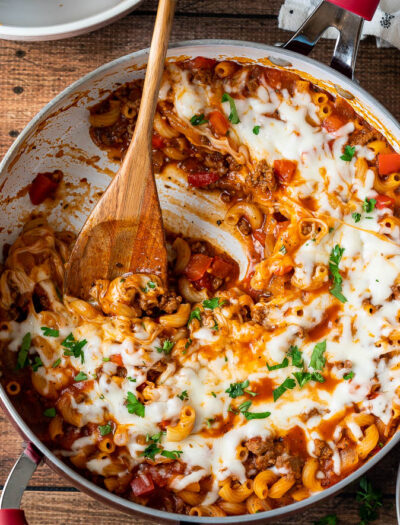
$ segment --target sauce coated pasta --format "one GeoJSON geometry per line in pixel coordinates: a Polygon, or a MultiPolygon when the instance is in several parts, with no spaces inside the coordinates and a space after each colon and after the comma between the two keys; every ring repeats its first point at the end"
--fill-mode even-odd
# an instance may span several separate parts
{"type": "MultiPolygon", "coordinates": [[[[85,476],[109,490],[141,504],[183,514],[213,517],[260,512],[299,501],[336,483],[363,464],[395,434],[400,416],[400,154],[343,99],[334,97],[291,72],[200,57],[166,65],[153,131],[153,164],[156,175],[173,168],[190,192],[217,193],[225,209],[217,225],[232,232],[246,248],[249,263],[244,275],[231,254],[223,252],[205,240],[168,233],[169,281],[166,287],[155,275],[125,275],[112,281],[100,280],[93,283],[89,301],[62,296],[64,264],[75,239],[70,232],[56,232],[38,212],[25,226],[15,243],[6,249],[0,280],[0,339],[2,383],[25,419],[53,451],[85,476]]],[[[141,80],[120,87],[90,111],[90,133],[94,143],[116,159],[122,159],[133,133],[141,94],[141,80]]],[[[35,176],[30,193],[36,205],[53,196],[62,172],[35,176]]]]}

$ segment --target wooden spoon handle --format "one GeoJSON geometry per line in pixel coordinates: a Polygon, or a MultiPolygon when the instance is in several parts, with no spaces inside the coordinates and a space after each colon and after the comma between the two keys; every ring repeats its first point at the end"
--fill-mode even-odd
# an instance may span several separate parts
{"type": "Polygon", "coordinates": [[[160,0],[158,7],[156,20],[148,59],[147,70],[152,73],[146,75],[143,90],[146,96],[142,98],[139,113],[136,124],[134,140],[129,147],[134,149],[136,140],[147,140],[151,146],[151,135],[154,116],[158,98],[158,94],[162,76],[174,14],[176,0],[160,0]]]}

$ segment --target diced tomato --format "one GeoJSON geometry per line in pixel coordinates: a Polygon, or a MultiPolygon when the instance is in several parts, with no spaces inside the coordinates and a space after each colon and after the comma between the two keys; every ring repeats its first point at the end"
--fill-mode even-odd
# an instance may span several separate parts
{"type": "Polygon", "coordinates": [[[297,167],[297,162],[285,159],[274,160],[274,171],[278,178],[281,183],[285,184],[290,183],[296,171],[297,167]]]}
{"type": "Polygon", "coordinates": [[[153,133],[152,138],[152,145],[153,149],[160,149],[164,147],[165,143],[163,137],[156,133],[153,133]]]}
{"type": "Polygon", "coordinates": [[[211,265],[213,259],[210,257],[200,253],[191,255],[191,257],[184,271],[185,275],[192,281],[196,281],[202,278],[205,273],[211,265]]]}
{"type": "Polygon", "coordinates": [[[379,194],[376,198],[376,208],[379,209],[394,207],[395,201],[392,197],[385,195],[379,194]]]}
{"type": "Polygon", "coordinates": [[[253,231],[253,237],[263,246],[265,245],[266,237],[266,233],[260,230],[257,230],[253,231]]]}
{"type": "Polygon", "coordinates": [[[323,120],[322,125],[326,130],[330,133],[334,132],[341,128],[346,123],[336,115],[335,114],[331,114],[323,120]]]}
{"type": "Polygon", "coordinates": [[[37,205],[41,204],[47,198],[54,194],[62,178],[62,172],[58,170],[54,172],[50,173],[40,173],[36,176],[31,185],[29,189],[29,194],[32,204],[37,205]]]}
{"type": "Polygon", "coordinates": [[[194,281],[192,281],[193,286],[197,289],[200,290],[206,289],[212,292],[214,291],[212,278],[210,273],[206,272],[201,279],[194,281]]]}
{"type": "Polygon", "coordinates": [[[192,186],[198,188],[207,186],[212,183],[216,182],[220,178],[219,174],[215,172],[210,172],[205,171],[199,172],[189,173],[188,178],[188,183],[192,186]]]}
{"type": "Polygon", "coordinates": [[[155,487],[152,479],[149,474],[140,474],[131,481],[131,487],[132,491],[135,496],[141,496],[149,493],[153,491],[155,487]]]}
{"type": "Polygon", "coordinates": [[[120,354],[115,354],[111,356],[110,357],[110,361],[122,367],[123,365],[123,363],[122,358],[120,354]]]}
{"type": "Polygon", "coordinates": [[[189,61],[189,63],[192,68],[199,69],[212,69],[215,65],[217,60],[213,59],[200,56],[199,56],[189,61]]]}
{"type": "Polygon", "coordinates": [[[225,136],[229,128],[229,122],[223,114],[219,110],[214,110],[208,115],[208,119],[215,133],[221,136],[225,136]]]}
{"type": "Polygon", "coordinates": [[[214,276],[218,278],[223,279],[227,277],[233,270],[232,264],[226,261],[222,258],[218,256],[215,256],[212,262],[210,270],[210,273],[214,276]]]}
{"type": "Polygon", "coordinates": [[[394,153],[387,153],[389,154],[379,153],[378,156],[378,170],[380,175],[385,175],[400,171],[400,154],[394,153]]]}

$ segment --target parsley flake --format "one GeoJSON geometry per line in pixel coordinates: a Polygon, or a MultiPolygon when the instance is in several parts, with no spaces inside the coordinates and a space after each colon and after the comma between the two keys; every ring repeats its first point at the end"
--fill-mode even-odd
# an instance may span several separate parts
{"type": "Polygon", "coordinates": [[[31,336],[30,332],[28,332],[23,337],[19,352],[18,351],[17,364],[17,369],[21,369],[25,367],[28,363],[28,353],[31,346],[31,336]]]}
{"type": "Polygon", "coordinates": [[[156,347],[157,352],[160,353],[164,353],[167,355],[171,352],[174,345],[176,344],[168,339],[167,338],[164,342],[162,347],[156,347]]]}
{"type": "Polygon", "coordinates": [[[156,443],[153,442],[145,448],[145,449],[140,455],[152,460],[154,460],[156,455],[162,451],[162,449],[158,447],[156,443]]]}
{"type": "Polygon", "coordinates": [[[189,394],[188,396],[187,390],[185,390],[180,393],[182,394],[178,394],[177,397],[183,401],[185,401],[189,399],[189,394]]]}
{"type": "Polygon", "coordinates": [[[344,161],[350,162],[353,158],[355,154],[355,146],[350,146],[345,146],[344,154],[339,158],[342,159],[344,161]]]}
{"type": "Polygon", "coordinates": [[[56,415],[56,410],[53,406],[53,408],[49,408],[45,410],[44,409],[43,415],[50,418],[54,418],[56,415]]]}
{"type": "Polygon", "coordinates": [[[292,361],[292,366],[294,366],[298,368],[302,368],[304,361],[303,363],[302,353],[297,346],[296,346],[291,345],[288,351],[288,356],[291,357],[292,361]]]}
{"type": "Polygon", "coordinates": [[[100,425],[98,428],[101,435],[101,436],[105,436],[111,433],[112,431],[112,426],[109,424],[105,424],[107,425],[100,425]]]}
{"type": "Polygon", "coordinates": [[[210,309],[213,310],[218,307],[220,307],[224,305],[226,301],[222,300],[218,297],[213,297],[215,298],[204,300],[202,304],[204,308],[210,309]]]}
{"type": "Polygon", "coordinates": [[[287,250],[285,246],[283,244],[279,250],[279,252],[283,254],[284,256],[287,252],[287,250]]]}
{"type": "Polygon", "coordinates": [[[229,121],[233,124],[237,124],[241,121],[240,120],[238,116],[237,110],[234,99],[227,93],[224,93],[222,97],[221,102],[229,102],[230,108],[230,113],[228,117],[229,121]]]}
{"type": "Polygon", "coordinates": [[[382,495],[380,491],[373,488],[371,483],[364,476],[360,481],[360,488],[356,496],[356,500],[361,504],[359,510],[359,515],[361,520],[359,525],[365,525],[370,522],[375,520],[378,516],[378,511],[382,504],[382,495]]]}
{"type": "Polygon", "coordinates": [[[258,135],[260,130],[260,127],[262,126],[257,125],[253,127],[253,130],[252,130],[255,135],[258,135]]]}
{"type": "Polygon", "coordinates": [[[74,378],[75,381],[78,382],[87,380],[88,378],[87,374],[81,371],[81,372],[78,373],[74,378]]]}
{"type": "Polygon", "coordinates": [[[355,223],[356,223],[360,222],[361,218],[361,214],[356,212],[353,212],[352,215],[353,220],[354,218],[355,223]]]}
{"type": "Polygon", "coordinates": [[[61,345],[64,349],[64,356],[72,356],[76,358],[80,358],[82,364],[84,361],[84,356],[83,347],[87,344],[87,340],[77,341],[76,340],[71,332],[61,343],[61,345]]]}
{"type": "Polygon", "coordinates": [[[59,330],[44,326],[41,328],[44,336],[49,337],[59,337],[59,330]]]}
{"type": "Polygon", "coordinates": [[[128,392],[127,394],[126,405],[127,409],[130,414],[135,414],[139,416],[140,417],[144,417],[145,415],[145,407],[136,397],[132,392],[128,392]]]}
{"type": "Polygon", "coordinates": [[[289,365],[289,361],[287,357],[285,357],[282,362],[282,363],[276,365],[270,366],[269,366],[267,362],[266,365],[269,371],[271,371],[288,367],[289,365]]]}
{"type": "Polygon", "coordinates": [[[52,368],[54,368],[58,367],[61,363],[61,358],[59,358],[52,364],[52,368]]]}
{"type": "Polygon", "coordinates": [[[326,340],[316,344],[314,348],[311,356],[310,365],[314,370],[321,370],[324,368],[326,361],[325,357],[323,355],[326,350],[326,340]]]}
{"type": "Polygon", "coordinates": [[[249,385],[249,380],[242,381],[244,382],[231,383],[229,387],[225,392],[228,393],[229,397],[234,398],[238,397],[247,393],[251,395],[258,395],[250,390],[246,390],[249,385]]]}
{"type": "Polygon", "coordinates": [[[286,378],[284,382],[279,386],[277,388],[273,390],[273,397],[275,403],[287,390],[295,388],[296,384],[295,380],[291,378],[286,378]]]}
{"type": "Polygon", "coordinates": [[[375,207],[376,203],[376,199],[372,198],[371,199],[367,198],[366,197],[362,205],[363,210],[367,213],[369,213],[373,211],[375,207]]]}
{"type": "Polygon", "coordinates": [[[183,451],[176,451],[178,450],[171,451],[167,450],[163,450],[161,453],[161,455],[169,459],[171,459],[175,460],[180,458],[180,455],[184,454],[183,453],[183,451]]]}
{"type": "Polygon", "coordinates": [[[32,370],[35,372],[37,372],[39,368],[43,366],[43,362],[41,360],[39,356],[35,356],[35,359],[31,366],[32,366],[32,370]]]}
{"type": "Polygon", "coordinates": [[[351,372],[344,374],[343,379],[347,380],[351,380],[354,376],[355,375],[353,371],[349,371],[351,372]]]}
{"type": "Polygon", "coordinates": [[[197,319],[200,323],[201,321],[201,313],[199,308],[196,308],[192,310],[189,317],[188,324],[189,325],[193,319],[197,319]]]}
{"type": "Polygon", "coordinates": [[[207,118],[206,120],[203,113],[200,114],[191,116],[190,123],[194,126],[196,126],[204,124],[208,122],[207,118]]]}
{"type": "Polygon", "coordinates": [[[347,300],[342,293],[342,282],[343,280],[339,270],[339,265],[344,252],[344,248],[342,248],[338,245],[335,245],[331,252],[329,262],[330,275],[333,280],[333,287],[329,290],[331,294],[344,304],[347,300]]]}

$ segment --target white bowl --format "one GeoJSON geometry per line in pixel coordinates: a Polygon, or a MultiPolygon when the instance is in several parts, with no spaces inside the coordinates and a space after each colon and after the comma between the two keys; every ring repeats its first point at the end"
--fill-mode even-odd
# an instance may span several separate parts
{"type": "Polygon", "coordinates": [[[9,40],[30,41],[53,40],[71,37],[98,29],[122,17],[139,5],[144,0],[0,0],[0,38],[9,40]]]}

